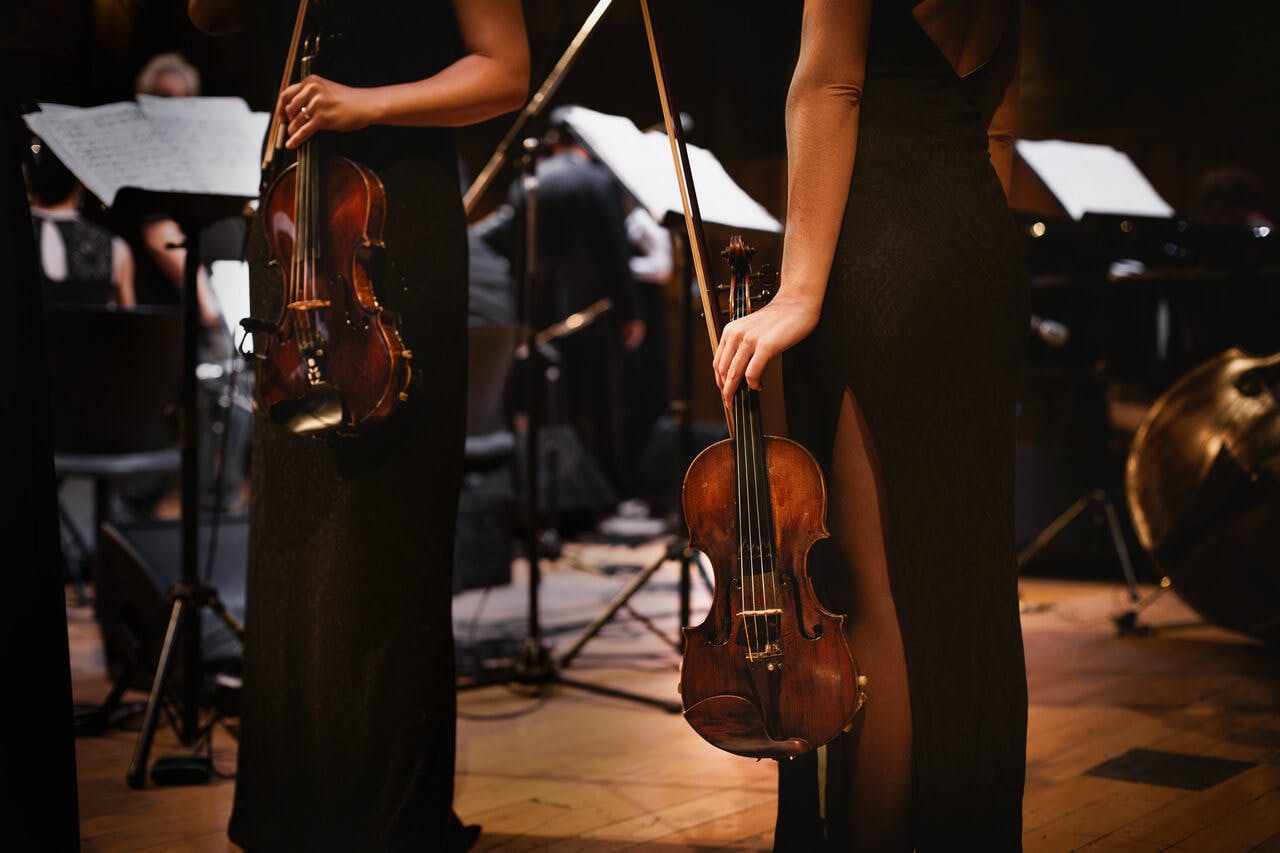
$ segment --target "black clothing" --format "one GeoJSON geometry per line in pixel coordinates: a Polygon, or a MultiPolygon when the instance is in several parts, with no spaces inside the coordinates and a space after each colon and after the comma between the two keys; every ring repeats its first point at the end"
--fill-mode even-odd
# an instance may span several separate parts
{"type": "MultiPolygon", "coordinates": [[[[960,79],[903,3],[874,4],[853,178],[818,328],[784,358],[788,421],[793,435],[812,451],[829,475],[838,410],[848,387],[864,413],[883,476],[885,540],[890,584],[904,644],[912,717],[913,839],[917,850],[962,849],[993,851],[1020,850],[1027,700],[1017,595],[1013,531],[1015,383],[1026,334],[1027,286],[1011,216],[989,157],[979,93],[983,72],[960,79]]],[[[782,806],[816,799],[816,786],[783,772],[782,806]]],[[[780,821],[777,850],[814,849],[797,842],[806,827],[780,821]]],[[[851,571],[822,549],[814,549],[814,575],[851,571]]],[[[849,809],[828,789],[827,817],[849,809]]],[[[869,702],[875,702],[876,673],[870,673],[869,702]]],[[[834,609],[848,610],[838,599],[827,601],[834,609]]]]}
{"type": "Polygon", "coordinates": [[[475,228],[468,231],[469,265],[469,322],[474,325],[498,325],[513,326],[516,322],[514,282],[511,275],[509,261],[491,248],[481,237],[475,228]]]}
{"type": "MultiPolygon", "coordinates": [[[[444,849],[450,820],[454,766],[455,699],[451,612],[451,567],[465,424],[467,278],[467,245],[451,136],[446,130],[373,128],[347,134],[326,134],[321,144],[375,169],[386,191],[385,262],[376,287],[381,304],[400,315],[405,344],[414,351],[415,377],[409,400],[387,425],[358,438],[327,440],[294,436],[264,416],[257,419],[254,447],[242,732],[231,838],[251,851],[432,851],[444,849]]],[[[315,4],[319,23],[341,25],[342,38],[322,45],[325,74],[341,83],[365,85],[425,79],[456,58],[457,26],[446,0],[364,0],[315,4]]],[[[266,264],[261,222],[255,222],[250,239],[254,315],[274,319],[280,308],[281,280],[266,264]]],[[[295,7],[279,2],[259,24],[273,56],[284,57],[295,7]]],[[[278,78],[280,60],[271,59],[262,72],[278,78]]]]}
{"type": "Polygon", "coordinates": [[[113,236],[105,228],[82,219],[47,215],[34,210],[31,217],[34,233],[37,260],[42,257],[45,223],[51,224],[56,230],[65,248],[66,274],[60,281],[50,278],[43,264],[38,261],[37,268],[45,301],[50,303],[104,305],[114,301],[115,291],[113,281],[113,236]]]}

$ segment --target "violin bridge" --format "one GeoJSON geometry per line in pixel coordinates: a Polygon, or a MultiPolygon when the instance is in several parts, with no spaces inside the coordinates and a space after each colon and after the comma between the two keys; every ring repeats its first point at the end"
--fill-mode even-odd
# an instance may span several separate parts
{"type": "Polygon", "coordinates": [[[332,304],[329,300],[317,299],[311,299],[309,300],[300,300],[288,304],[287,309],[302,312],[327,308],[332,304]]]}
{"type": "Polygon", "coordinates": [[[764,663],[768,669],[781,668],[782,651],[781,636],[781,622],[782,610],[778,608],[739,611],[739,615],[742,619],[742,629],[740,636],[747,646],[746,658],[750,662],[764,663]]]}

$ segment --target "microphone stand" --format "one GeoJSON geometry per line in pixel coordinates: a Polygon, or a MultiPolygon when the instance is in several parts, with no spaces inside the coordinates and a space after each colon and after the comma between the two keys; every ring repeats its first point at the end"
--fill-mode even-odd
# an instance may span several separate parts
{"type": "Polygon", "coordinates": [[[560,684],[603,695],[648,704],[676,714],[682,709],[679,702],[660,699],[565,677],[553,660],[543,636],[540,615],[541,562],[548,549],[542,535],[539,505],[540,428],[544,413],[542,380],[546,367],[533,328],[536,300],[538,256],[537,225],[538,196],[537,155],[542,147],[540,140],[530,136],[522,142],[522,182],[524,193],[523,262],[520,267],[518,310],[519,345],[525,356],[526,430],[524,448],[525,547],[529,568],[526,637],[516,658],[509,668],[503,668],[458,685],[460,691],[502,683],[513,683],[543,687],[560,684]]]}

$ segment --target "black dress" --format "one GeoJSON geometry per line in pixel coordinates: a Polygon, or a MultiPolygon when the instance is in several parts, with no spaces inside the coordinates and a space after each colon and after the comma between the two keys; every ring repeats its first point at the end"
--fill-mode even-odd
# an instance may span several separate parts
{"type": "MultiPolygon", "coordinates": [[[[912,834],[916,849],[1019,850],[1026,733],[1026,682],[1017,599],[1013,530],[1013,477],[1016,380],[1027,329],[1027,286],[1011,216],[987,152],[986,128],[979,94],[983,70],[962,80],[913,18],[909,3],[877,0],[873,7],[853,178],[818,329],[784,358],[788,422],[793,436],[811,448],[829,477],[837,415],[846,387],[852,391],[865,418],[883,477],[883,526],[890,587],[903,640],[912,720],[912,834]]],[[[818,849],[800,840],[818,816],[813,771],[783,769],[782,810],[810,811],[811,820],[780,821],[777,850],[818,849]]],[[[850,571],[827,551],[814,549],[815,575],[850,571]]],[[[828,821],[848,808],[829,787],[826,808],[828,821]]],[[[876,702],[876,673],[870,673],[869,703],[876,702]]],[[[833,530],[845,520],[829,518],[833,530]]]]}
{"type": "MultiPolygon", "coordinates": [[[[465,426],[467,246],[452,139],[446,130],[377,127],[324,138],[329,153],[343,154],[373,169],[384,182],[387,202],[385,267],[376,288],[382,305],[401,314],[403,335],[418,370],[409,401],[386,427],[357,439],[326,440],[292,435],[260,414],[254,444],[242,729],[231,839],[251,851],[431,851],[443,849],[451,811],[455,740],[454,665],[450,606],[453,545],[465,426]]],[[[327,33],[317,73],[345,84],[364,86],[423,79],[458,56],[457,27],[447,0],[362,0],[358,3],[312,2],[317,26],[327,33]]],[[[254,316],[277,317],[282,289],[277,272],[265,266],[261,223],[255,223],[250,248],[254,316]]],[[[260,25],[264,74],[277,81],[296,7],[286,2],[268,8],[260,25]]]]}

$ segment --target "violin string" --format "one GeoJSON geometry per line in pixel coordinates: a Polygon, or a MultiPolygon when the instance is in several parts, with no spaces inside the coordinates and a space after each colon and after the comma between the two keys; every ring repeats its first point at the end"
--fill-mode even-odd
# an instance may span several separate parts
{"type": "MultiPolygon", "coordinates": [[[[760,607],[764,610],[770,609],[769,582],[765,576],[767,555],[770,544],[766,538],[770,533],[765,514],[768,507],[764,503],[768,493],[767,473],[761,464],[763,448],[759,444],[762,440],[758,414],[758,395],[743,382],[744,403],[748,432],[748,445],[751,457],[750,466],[752,473],[752,498],[755,510],[756,557],[759,565],[760,607]]],[[[742,315],[747,315],[749,306],[749,284],[742,284],[742,315]]],[[[770,640],[769,622],[767,617],[763,619],[766,635],[765,648],[770,640]]]]}
{"type": "MultiPolygon", "coordinates": [[[[767,603],[763,598],[764,586],[762,551],[764,544],[762,536],[759,471],[755,464],[755,435],[751,420],[751,407],[752,391],[743,380],[740,388],[742,399],[744,433],[747,437],[746,450],[749,457],[748,463],[750,492],[749,500],[752,518],[752,577],[753,607],[758,613],[767,608],[767,603]]],[[[767,634],[768,618],[758,615],[752,618],[756,626],[757,653],[767,652],[768,638],[767,634]],[[761,639],[762,632],[766,635],[761,639]]],[[[745,280],[739,283],[740,297],[740,315],[745,318],[749,309],[749,294],[745,280]]]]}
{"type": "MultiPolygon", "coordinates": [[[[761,607],[765,610],[770,609],[769,585],[765,575],[767,570],[766,563],[768,543],[767,539],[768,527],[765,521],[765,495],[761,492],[767,489],[767,479],[762,482],[761,449],[757,443],[760,433],[754,395],[748,390],[747,418],[749,426],[749,437],[752,459],[754,501],[756,509],[756,534],[760,569],[761,607]]],[[[764,624],[766,629],[766,647],[769,640],[768,631],[769,622],[766,617],[764,624]]]]}
{"type": "Polygon", "coordinates": [[[776,609],[781,608],[781,596],[778,585],[778,577],[776,569],[776,531],[771,501],[772,496],[768,471],[768,440],[764,433],[762,417],[758,393],[754,402],[753,411],[756,422],[755,434],[760,438],[760,458],[758,464],[762,481],[765,536],[767,540],[766,545],[765,559],[768,565],[766,570],[769,578],[766,600],[772,595],[772,604],[767,605],[776,609]]]}
{"type": "MultiPolygon", "coordinates": [[[[303,300],[312,299],[312,285],[314,274],[314,260],[315,190],[313,146],[305,144],[307,210],[306,223],[306,266],[303,282],[303,300]]],[[[312,312],[308,310],[304,312],[308,336],[308,349],[313,348],[315,343],[312,312]]]]}
{"type": "MultiPolygon", "coordinates": [[[[740,581],[741,613],[747,614],[750,610],[747,600],[747,555],[749,551],[745,535],[748,528],[746,517],[745,482],[745,467],[743,460],[741,441],[741,423],[740,408],[735,395],[733,410],[735,433],[733,440],[733,446],[735,457],[735,477],[738,530],[738,548],[740,581]]],[[[744,614],[742,628],[745,635],[749,656],[754,654],[750,617],[744,614]]]]}
{"type": "MultiPolygon", "coordinates": [[[[312,145],[305,145],[299,149],[301,161],[304,165],[305,212],[303,226],[305,230],[304,247],[304,263],[301,298],[305,301],[311,299],[311,280],[314,273],[313,256],[314,192],[312,145]]],[[[307,310],[303,312],[307,336],[307,348],[311,349],[314,345],[311,311],[307,310]]]]}
{"type": "MultiPolygon", "coordinates": [[[[735,427],[734,443],[737,489],[740,584],[742,601],[742,610],[748,612],[755,610],[755,577],[750,571],[752,558],[750,507],[748,479],[750,472],[746,460],[746,448],[744,438],[745,421],[742,400],[743,396],[740,388],[735,394],[733,404],[735,427]],[[747,602],[747,591],[748,577],[751,584],[751,606],[747,602]]],[[[743,616],[749,656],[754,656],[757,650],[753,635],[756,631],[755,616],[743,616]]],[[[739,316],[738,295],[736,285],[733,294],[733,311],[735,320],[739,316]]]]}

